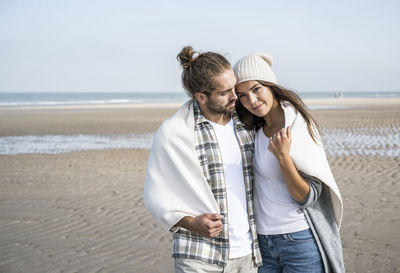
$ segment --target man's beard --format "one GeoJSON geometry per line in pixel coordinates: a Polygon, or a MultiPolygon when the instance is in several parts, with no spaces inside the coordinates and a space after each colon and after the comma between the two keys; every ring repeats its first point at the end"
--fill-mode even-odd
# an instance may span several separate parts
{"type": "MultiPolygon", "coordinates": [[[[235,111],[235,107],[229,108],[227,108],[227,106],[216,105],[216,104],[211,101],[213,100],[208,99],[206,103],[206,105],[209,111],[213,112],[217,114],[226,114],[230,115],[235,111]]],[[[232,100],[226,105],[229,105],[236,101],[237,100],[232,100]]]]}

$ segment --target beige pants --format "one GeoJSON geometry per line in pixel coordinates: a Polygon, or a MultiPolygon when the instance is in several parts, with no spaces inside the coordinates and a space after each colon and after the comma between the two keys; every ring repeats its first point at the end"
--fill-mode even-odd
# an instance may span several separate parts
{"type": "Polygon", "coordinates": [[[229,259],[226,266],[224,267],[216,264],[212,264],[205,262],[193,259],[175,258],[175,273],[257,273],[257,267],[254,263],[252,259],[252,255],[242,257],[233,259],[229,259]]]}

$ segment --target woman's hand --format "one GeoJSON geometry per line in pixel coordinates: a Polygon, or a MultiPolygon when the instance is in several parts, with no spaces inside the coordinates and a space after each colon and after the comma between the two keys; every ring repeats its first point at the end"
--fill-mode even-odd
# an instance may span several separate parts
{"type": "Polygon", "coordinates": [[[291,131],[290,127],[285,128],[287,129],[282,129],[275,133],[270,139],[268,149],[273,153],[277,160],[280,166],[287,188],[293,199],[300,203],[304,201],[309,193],[310,189],[308,182],[303,178],[301,176],[297,170],[293,161],[290,156],[291,135],[291,131]]]}
{"type": "Polygon", "coordinates": [[[284,128],[278,131],[270,137],[269,142],[268,148],[274,155],[278,161],[279,162],[281,162],[290,158],[289,152],[290,154],[291,136],[291,130],[289,125],[286,129],[284,128]]]}

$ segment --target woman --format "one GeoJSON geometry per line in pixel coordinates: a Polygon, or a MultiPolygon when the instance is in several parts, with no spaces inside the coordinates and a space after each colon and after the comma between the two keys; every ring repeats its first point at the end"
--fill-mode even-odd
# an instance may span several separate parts
{"type": "Polygon", "coordinates": [[[233,68],[237,79],[236,92],[239,99],[237,111],[242,121],[248,129],[255,129],[254,180],[255,215],[263,261],[263,266],[259,268],[259,272],[344,272],[344,266],[339,231],[343,209],[341,197],[321,143],[317,124],[300,98],[293,92],[279,86],[272,70],[272,57],[267,54],[252,54],[239,60],[233,68]]]}

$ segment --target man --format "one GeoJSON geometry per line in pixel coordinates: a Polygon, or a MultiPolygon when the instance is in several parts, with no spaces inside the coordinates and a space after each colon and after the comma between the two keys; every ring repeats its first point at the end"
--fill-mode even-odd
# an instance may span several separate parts
{"type": "Polygon", "coordinates": [[[189,46],[184,48],[178,56],[183,67],[182,80],[184,87],[192,99],[184,104],[173,116],[164,122],[155,135],[147,169],[144,196],[146,206],[151,214],[167,229],[173,232],[173,256],[175,260],[175,272],[255,272],[261,261],[254,220],[252,186],[253,175],[251,166],[253,151],[253,136],[239,120],[235,112],[236,95],[234,89],[236,79],[229,63],[222,55],[213,52],[197,53],[189,46]]]}

